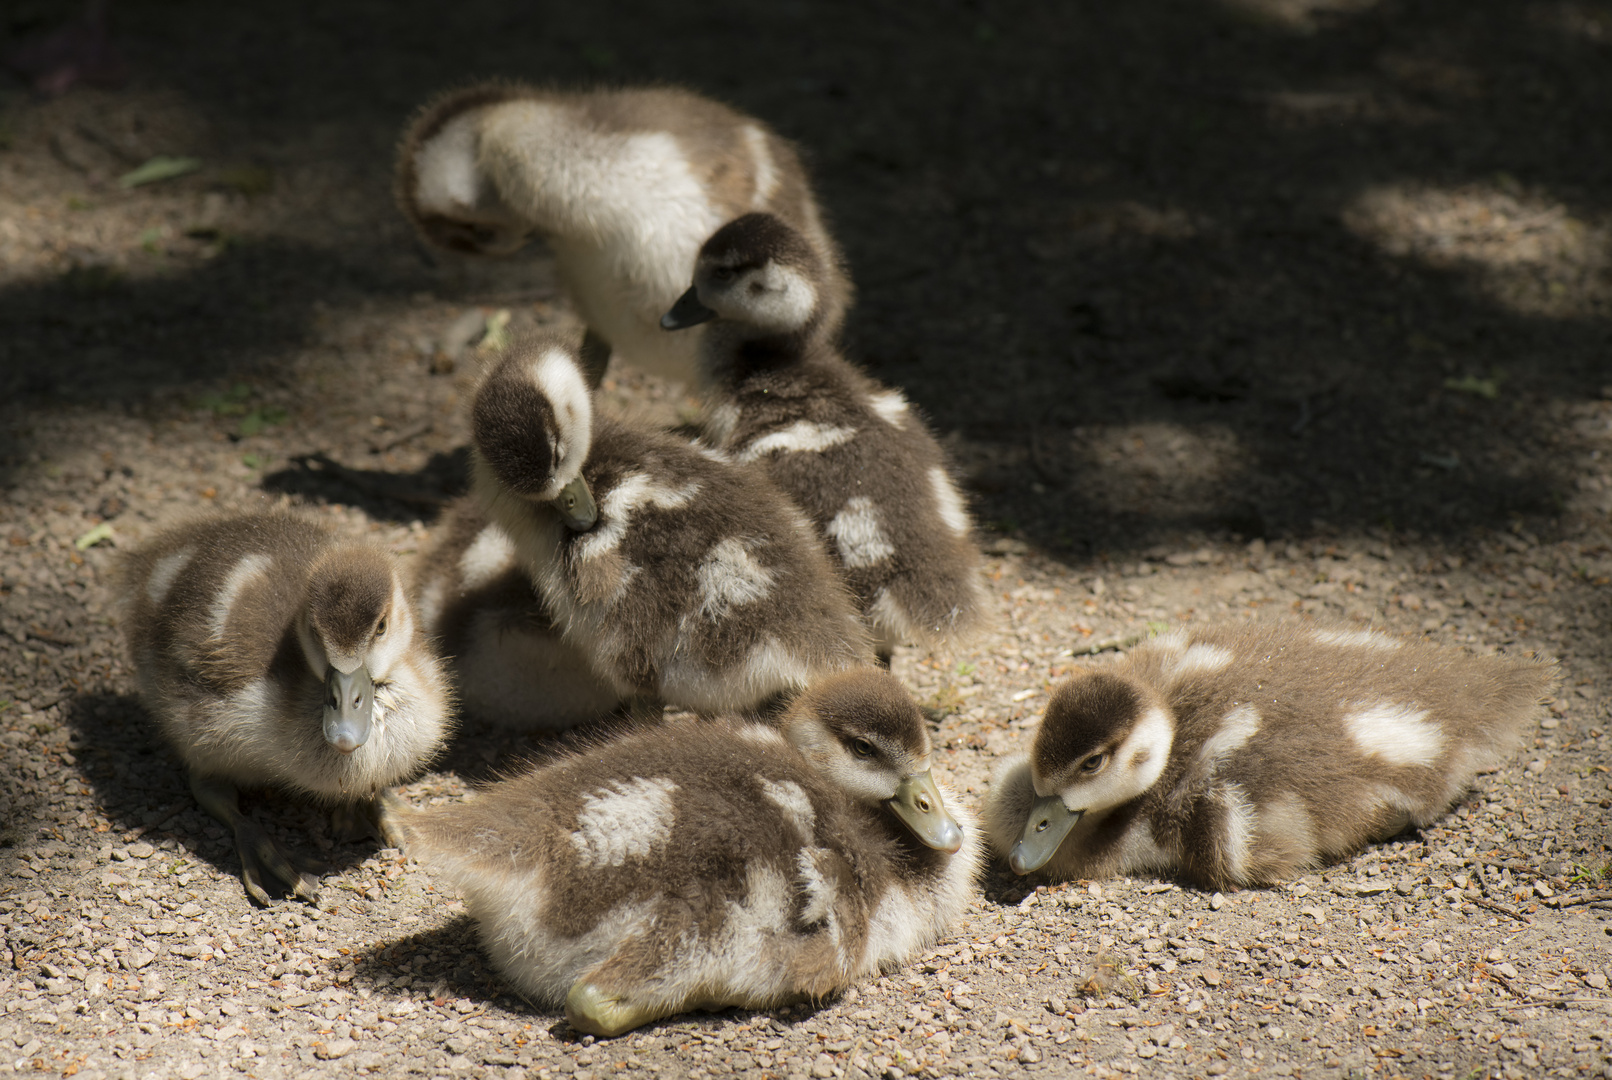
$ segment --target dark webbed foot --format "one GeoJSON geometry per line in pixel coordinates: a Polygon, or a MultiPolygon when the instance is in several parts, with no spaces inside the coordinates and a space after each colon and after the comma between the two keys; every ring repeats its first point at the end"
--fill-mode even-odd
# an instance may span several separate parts
{"type": "Polygon", "coordinates": [[[232,831],[242,866],[241,874],[244,887],[253,901],[263,906],[271,906],[273,897],[289,894],[310,903],[317,903],[318,873],[316,866],[309,861],[287,854],[254,822],[239,811],[237,787],[225,779],[201,777],[193,774],[190,779],[191,791],[205,810],[232,831]]]}

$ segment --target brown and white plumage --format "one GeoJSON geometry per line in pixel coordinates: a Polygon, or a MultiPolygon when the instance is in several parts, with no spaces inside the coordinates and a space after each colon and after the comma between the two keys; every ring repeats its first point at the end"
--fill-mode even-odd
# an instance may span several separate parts
{"type": "Polygon", "coordinates": [[[433,757],[451,728],[451,702],[437,660],[419,633],[393,557],[371,545],[341,541],[320,525],[290,513],[262,513],[194,522],[168,528],[126,557],[120,569],[121,622],[144,702],[190,774],[192,788],[205,808],[235,830],[248,892],[267,903],[266,879],[311,899],[314,885],[236,807],[236,787],[274,786],[349,810],[407,776],[433,757]]]}
{"type": "Polygon", "coordinates": [[[389,802],[387,823],[412,855],[462,888],[486,950],[507,979],[539,1006],[564,1006],[573,1027],[610,1036],[691,1008],[760,1007],[828,996],[862,977],[895,967],[937,938],[960,915],[972,893],[982,843],[972,818],[930,777],[931,749],[923,718],[901,685],[886,673],[866,670],[825,679],[795,700],[777,727],[732,722],[687,722],[637,731],[487,789],[462,805],[418,812],[389,802]]]}
{"type": "Polygon", "coordinates": [[[460,707],[465,714],[512,727],[559,730],[608,715],[622,703],[621,695],[592,669],[583,653],[565,642],[517,556],[512,538],[499,526],[491,522],[474,498],[464,497],[451,504],[434,530],[434,542],[418,556],[412,592],[425,633],[435,640],[454,681],[460,707]]]}
{"type": "MultiPolygon", "coordinates": [[[[481,255],[510,253],[538,234],[553,248],[558,275],[590,332],[584,351],[589,379],[596,386],[611,347],[633,364],[669,377],[692,381],[697,341],[672,339],[658,332],[658,319],[682,291],[700,245],[721,223],[751,210],[768,210],[790,221],[826,249],[832,248],[796,150],[760,121],[688,91],[670,87],[572,91],[546,90],[510,83],[485,83],[444,95],[426,107],[405,134],[398,159],[397,202],[428,243],[481,255]]],[[[849,289],[841,284],[839,317],[849,300],[849,289]]]]}
{"type": "Polygon", "coordinates": [[[971,641],[987,621],[988,599],[965,502],[951,479],[947,458],[920,416],[898,391],[881,386],[848,361],[836,346],[836,256],[774,215],[753,212],[722,227],[702,246],[692,287],[662,321],[668,329],[706,325],[700,365],[719,396],[708,410],[707,436],[737,460],[760,462],[772,478],[818,525],[885,658],[896,643],[956,648],[971,641]]]}
{"type": "Polygon", "coordinates": [[[572,346],[557,338],[537,338],[512,349],[482,380],[472,408],[474,494],[492,522],[505,531],[563,636],[620,695],[711,713],[755,709],[824,675],[871,662],[865,635],[809,524],[760,472],[667,434],[633,428],[594,413],[572,346]]]}
{"type": "Polygon", "coordinates": [[[1188,627],[1143,644],[1113,668],[1090,671],[1056,688],[1029,754],[1012,757],[997,770],[983,816],[993,847],[1021,873],[1039,870],[1054,880],[1146,872],[1174,874],[1207,888],[1274,883],[1440,817],[1467,790],[1479,772],[1497,767],[1555,679],[1555,663],[1503,656],[1485,656],[1367,631],[1284,623],[1238,627],[1188,627]]]}

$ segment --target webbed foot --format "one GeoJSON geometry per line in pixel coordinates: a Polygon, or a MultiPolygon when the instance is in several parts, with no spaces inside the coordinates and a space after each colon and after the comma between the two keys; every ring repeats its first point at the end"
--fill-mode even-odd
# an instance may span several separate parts
{"type": "Polygon", "coordinates": [[[413,808],[392,791],[384,789],[377,794],[372,804],[378,831],[383,843],[406,852],[408,845],[407,817],[413,812],[413,808]]]}
{"type": "Polygon", "coordinates": [[[671,1014],[667,1011],[633,1003],[627,999],[611,995],[596,984],[585,980],[578,980],[571,988],[566,997],[566,1017],[571,1027],[581,1033],[604,1037],[615,1037],[671,1014]]]}
{"type": "Polygon", "coordinates": [[[288,854],[255,823],[240,812],[238,805],[238,792],[234,784],[224,779],[193,776],[189,779],[191,788],[201,807],[232,831],[242,866],[241,875],[243,884],[250,898],[260,906],[271,906],[274,896],[289,894],[310,903],[317,903],[319,879],[316,864],[288,854]],[[266,886],[273,886],[273,896],[266,886]]]}
{"type": "Polygon", "coordinates": [[[331,827],[334,838],[341,843],[354,843],[370,838],[385,839],[381,824],[378,800],[373,799],[337,805],[331,810],[331,827]]]}

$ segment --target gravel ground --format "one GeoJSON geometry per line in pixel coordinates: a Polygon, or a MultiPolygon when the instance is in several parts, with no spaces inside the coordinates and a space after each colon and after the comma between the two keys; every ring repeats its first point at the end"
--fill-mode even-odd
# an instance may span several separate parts
{"type": "MultiPolygon", "coordinates": [[[[1612,216],[1603,187],[1612,144],[1592,105],[1612,92],[1607,4],[1227,2],[947,7],[944,27],[799,4],[675,16],[650,5],[559,12],[535,27],[476,0],[449,33],[434,6],[327,4],[269,17],[176,4],[116,11],[115,36],[135,61],[131,84],[39,101],[14,88],[0,104],[0,1072],[89,1077],[347,1075],[753,1075],[1612,1076],[1612,838],[1612,634],[1612,216]],[[395,850],[334,845],[318,814],[269,792],[253,803],[259,818],[331,865],[319,906],[251,907],[224,831],[194,807],[174,758],[153,741],[109,616],[106,575],[114,554],[175,514],[287,502],[408,555],[427,541],[438,506],[462,485],[464,383],[487,319],[574,327],[543,252],[500,265],[423,261],[387,199],[390,145],[412,105],[437,87],[492,73],[688,81],[767,116],[809,148],[860,285],[854,352],[929,411],[961,467],[984,527],[999,628],[967,656],[896,655],[894,670],[934,714],[944,771],[976,801],[996,758],[1026,745],[1050,685],[1076,666],[1106,664],[1159,623],[1288,616],[1351,620],[1475,649],[1536,651],[1561,658],[1565,680],[1529,745],[1441,823],[1279,888],[1213,896],[1150,879],[1080,882],[1034,892],[997,870],[964,922],[924,958],[817,1008],[686,1016],[598,1045],[513,997],[485,965],[458,900],[395,850]],[[197,174],[126,191],[115,178],[155,153],[198,155],[197,174]]],[[[413,801],[446,800],[544,748],[470,719],[437,768],[404,789],[413,801]]],[[[670,423],[696,406],[681,389],[616,368],[605,386],[610,409],[670,423]]],[[[26,2],[0,20],[0,50],[73,11],[26,2]]]]}

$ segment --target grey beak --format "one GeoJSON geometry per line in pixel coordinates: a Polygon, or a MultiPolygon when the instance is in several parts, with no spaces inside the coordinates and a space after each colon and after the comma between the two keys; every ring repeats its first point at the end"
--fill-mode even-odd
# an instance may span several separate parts
{"type": "Polygon", "coordinates": [[[946,809],[940,792],[929,771],[903,778],[894,797],[887,802],[893,812],[925,846],[953,854],[961,848],[963,841],[962,831],[946,809]]]}
{"type": "Polygon", "coordinates": [[[598,517],[597,506],[585,479],[579,475],[554,498],[553,505],[567,527],[576,532],[586,532],[594,526],[598,517]]]}
{"type": "Polygon", "coordinates": [[[1084,810],[1069,811],[1057,794],[1038,799],[1032,808],[1020,839],[1014,846],[1009,857],[1009,865],[1017,875],[1024,875],[1039,869],[1055,854],[1063,840],[1084,814],[1084,810]]]}
{"type": "Polygon", "coordinates": [[[691,286],[660,320],[661,327],[666,330],[679,330],[689,328],[708,321],[716,317],[717,313],[700,302],[696,287],[691,286]]]}
{"type": "Polygon", "coordinates": [[[360,666],[350,673],[342,673],[332,665],[327,674],[323,718],[323,732],[328,744],[343,754],[350,754],[367,741],[370,733],[373,709],[373,683],[366,667],[360,666]]]}

